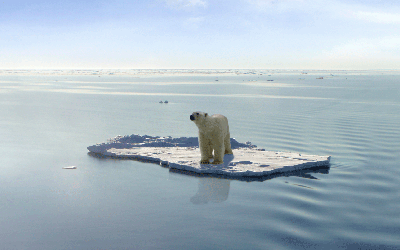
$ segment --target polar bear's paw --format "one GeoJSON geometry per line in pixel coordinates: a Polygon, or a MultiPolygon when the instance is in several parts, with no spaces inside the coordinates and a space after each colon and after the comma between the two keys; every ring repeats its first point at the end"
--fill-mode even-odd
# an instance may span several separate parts
{"type": "Polygon", "coordinates": [[[210,164],[209,160],[202,160],[201,159],[200,164],[210,164]]]}
{"type": "Polygon", "coordinates": [[[225,150],[224,154],[233,154],[233,151],[231,150],[225,150]]]}
{"type": "Polygon", "coordinates": [[[214,165],[223,164],[223,161],[213,161],[212,164],[214,165]]]}

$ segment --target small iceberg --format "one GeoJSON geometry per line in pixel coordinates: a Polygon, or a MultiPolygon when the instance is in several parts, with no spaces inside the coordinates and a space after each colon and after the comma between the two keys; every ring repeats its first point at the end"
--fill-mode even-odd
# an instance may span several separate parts
{"type": "Polygon", "coordinates": [[[212,164],[200,164],[200,151],[197,137],[182,137],[178,138],[142,135],[129,135],[122,137],[119,136],[109,140],[107,143],[97,144],[87,148],[93,156],[110,157],[124,159],[131,159],[159,164],[165,167],[172,169],[193,172],[199,174],[214,174],[232,177],[257,177],[318,167],[325,167],[329,166],[330,156],[326,156],[308,155],[290,152],[268,151],[258,148],[250,142],[241,143],[231,137],[231,147],[233,151],[233,155],[225,155],[223,164],[214,165],[212,164]]]}
{"type": "Polygon", "coordinates": [[[63,169],[77,169],[77,167],[75,166],[66,166],[68,167],[63,167],[63,169]]]}

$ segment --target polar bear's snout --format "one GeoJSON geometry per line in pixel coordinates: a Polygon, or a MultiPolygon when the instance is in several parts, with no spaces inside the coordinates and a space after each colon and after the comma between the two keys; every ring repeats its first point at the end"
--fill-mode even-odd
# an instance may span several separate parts
{"type": "Polygon", "coordinates": [[[190,120],[194,121],[195,119],[196,118],[192,115],[190,115],[190,120]]]}

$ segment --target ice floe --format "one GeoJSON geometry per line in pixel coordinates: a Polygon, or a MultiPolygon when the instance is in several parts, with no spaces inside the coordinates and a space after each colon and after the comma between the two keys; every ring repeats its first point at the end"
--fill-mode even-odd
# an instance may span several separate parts
{"type": "Polygon", "coordinates": [[[178,138],[154,136],[142,135],[130,135],[126,136],[118,136],[109,140],[105,143],[97,144],[87,148],[92,154],[109,157],[125,159],[133,159],[157,163],[171,169],[194,172],[200,174],[213,174],[236,177],[259,177],[279,173],[294,171],[316,167],[329,166],[330,156],[326,156],[308,155],[290,152],[284,152],[268,151],[258,148],[250,142],[240,143],[231,137],[231,146],[233,151],[233,155],[225,155],[223,164],[216,165],[210,164],[200,164],[200,153],[197,137],[182,137],[178,138]]]}

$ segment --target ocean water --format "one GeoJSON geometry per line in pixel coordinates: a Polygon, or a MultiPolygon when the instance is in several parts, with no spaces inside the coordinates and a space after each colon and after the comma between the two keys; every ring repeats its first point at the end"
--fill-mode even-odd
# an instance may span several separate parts
{"type": "Polygon", "coordinates": [[[313,72],[309,73],[272,71],[253,74],[204,74],[76,75],[38,75],[3,73],[0,77],[0,200],[0,249],[400,249],[400,74],[396,72],[313,72]],[[303,171],[256,181],[245,181],[211,177],[201,177],[173,172],[158,165],[128,160],[103,159],[89,156],[86,147],[119,135],[142,134],[179,137],[197,135],[197,128],[188,118],[193,111],[225,114],[229,119],[231,136],[242,142],[250,141],[265,150],[286,151],[332,156],[329,169],[303,171]],[[61,169],[71,165],[78,166],[75,170],[61,169]],[[168,100],[169,104],[159,104],[160,100],[168,100]]]}

